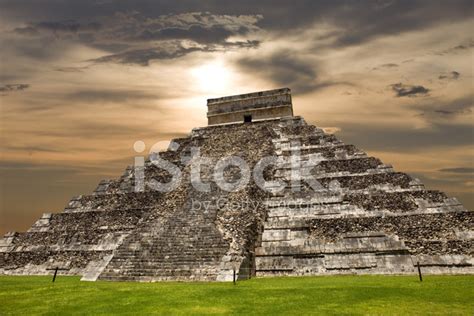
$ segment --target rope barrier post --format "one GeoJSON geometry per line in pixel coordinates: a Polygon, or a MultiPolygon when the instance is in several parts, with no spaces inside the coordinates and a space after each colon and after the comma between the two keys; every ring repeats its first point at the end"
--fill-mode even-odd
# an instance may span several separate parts
{"type": "Polygon", "coordinates": [[[419,261],[417,261],[417,265],[419,277],[420,282],[421,282],[423,281],[422,276],[420,265],[419,261]]]}
{"type": "Polygon", "coordinates": [[[54,273],[52,281],[54,283],[55,281],[59,270],[69,270],[69,268],[62,268],[57,267],[53,268],[49,268],[45,270],[54,270],[54,273]]]}
{"type": "Polygon", "coordinates": [[[58,269],[58,267],[56,267],[54,271],[54,275],[52,281],[54,284],[57,275],[58,269]]]}

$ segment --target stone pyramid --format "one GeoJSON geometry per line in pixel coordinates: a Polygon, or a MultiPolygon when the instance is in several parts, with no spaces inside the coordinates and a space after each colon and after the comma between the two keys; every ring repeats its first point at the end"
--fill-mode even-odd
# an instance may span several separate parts
{"type": "MultiPolygon", "coordinates": [[[[352,145],[346,145],[335,137],[293,115],[290,90],[286,88],[208,100],[208,126],[194,129],[187,137],[172,140],[169,150],[159,153],[159,157],[175,165],[182,179],[172,190],[161,192],[148,183],[169,183],[174,174],[154,164],[154,153],[140,165],[130,165],[119,179],[103,180],[92,194],[73,197],[62,213],[44,214],[26,233],[9,232],[0,241],[0,274],[33,275],[49,274],[58,266],[63,274],[81,275],[83,280],[123,280],[146,281],[178,280],[225,281],[232,280],[234,269],[240,279],[252,276],[354,274],[416,274],[418,262],[424,273],[474,273],[473,258],[474,216],[457,201],[441,192],[426,189],[420,181],[394,169],[352,145]],[[265,156],[275,157],[274,163],[261,170],[266,184],[263,190],[254,179],[237,191],[223,190],[214,176],[214,166],[225,157],[238,156],[254,171],[265,156]],[[199,148],[201,157],[206,157],[207,163],[198,171],[201,181],[209,185],[209,191],[197,190],[192,183],[194,162],[198,159],[191,148],[199,148]],[[278,182],[281,187],[271,186],[278,182]]],[[[226,182],[234,183],[242,178],[242,173],[233,167],[222,172],[226,182]]]]}

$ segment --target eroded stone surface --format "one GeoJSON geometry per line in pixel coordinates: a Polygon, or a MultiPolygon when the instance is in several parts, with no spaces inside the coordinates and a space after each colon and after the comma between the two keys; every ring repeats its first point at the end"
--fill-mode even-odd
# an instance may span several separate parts
{"type": "MultiPolygon", "coordinates": [[[[352,146],[345,145],[333,136],[326,135],[322,130],[307,125],[302,119],[292,118],[273,125],[274,131],[279,137],[273,140],[275,151],[285,158],[296,151],[300,152],[302,161],[315,154],[320,162],[310,173],[322,184],[323,190],[315,191],[304,184],[299,192],[288,190],[267,199],[268,217],[264,225],[261,244],[256,250],[256,275],[268,276],[277,275],[349,274],[396,274],[415,273],[415,266],[419,261],[425,273],[473,273],[473,245],[471,232],[474,226],[473,212],[467,210],[454,198],[450,198],[440,191],[426,190],[419,180],[398,171],[352,146]]],[[[290,182],[289,162],[285,162],[275,168],[275,174],[286,182],[290,182]]]]}

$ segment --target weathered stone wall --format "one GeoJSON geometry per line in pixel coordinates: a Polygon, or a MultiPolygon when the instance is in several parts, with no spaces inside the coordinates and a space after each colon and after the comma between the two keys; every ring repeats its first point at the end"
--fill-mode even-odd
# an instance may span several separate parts
{"type": "Polygon", "coordinates": [[[293,113],[290,89],[285,88],[273,90],[232,96],[214,99],[208,99],[208,111],[207,116],[209,125],[242,122],[244,121],[244,115],[251,115],[253,120],[258,120],[293,116],[293,113]]]}
{"type": "Polygon", "coordinates": [[[321,129],[308,125],[299,118],[285,119],[273,126],[277,138],[273,140],[275,152],[283,158],[283,162],[275,168],[274,178],[290,183],[290,155],[300,154],[300,162],[316,158],[319,162],[310,172],[321,184],[322,190],[315,191],[303,183],[297,192],[288,189],[267,199],[268,217],[265,223],[260,245],[256,250],[256,276],[334,274],[360,273],[367,274],[396,274],[415,273],[415,264],[419,261],[425,273],[474,273],[473,247],[474,227],[474,213],[466,210],[455,198],[448,198],[443,192],[426,190],[420,181],[400,172],[395,172],[392,167],[350,145],[345,145],[334,136],[325,134],[321,129]]]}
{"type": "Polygon", "coordinates": [[[383,232],[384,234],[395,235],[404,240],[411,254],[417,254],[442,255],[445,254],[461,254],[474,255],[474,250],[472,240],[465,239],[462,233],[468,233],[474,226],[474,216],[473,212],[450,212],[448,213],[424,214],[405,215],[378,217],[364,217],[321,219],[315,219],[311,220],[309,233],[311,237],[331,242],[335,241],[342,238],[347,234],[365,234],[371,232],[383,232]]]}
{"type": "Polygon", "coordinates": [[[70,251],[64,250],[56,251],[46,250],[44,251],[24,251],[10,252],[0,255],[0,265],[2,268],[1,272],[8,274],[23,274],[27,275],[36,274],[49,274],[57,267],[68,270],[59,272],[62,274],[77,275],[81,275],[86,267],[91,262],[101,261],[105,256],[110,255],[113,251],[70,251]]]}

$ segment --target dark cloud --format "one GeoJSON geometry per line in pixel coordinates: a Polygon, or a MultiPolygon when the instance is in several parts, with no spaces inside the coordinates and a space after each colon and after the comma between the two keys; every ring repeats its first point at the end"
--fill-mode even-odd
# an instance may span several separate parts
{"type": "Polygon", "coordinates": [[[469,115],[472,113],[473,103],[473,97],[472,96],[456,99],[446,103],[433,105],[432,103],[428,104],[420,104],[415,107],[420,110],[420,115],[424,117],[428,121],[436,121],[441,118],[446,117],[446,119],[451,119],[456,116],[469,115]]]}
{"type": "Polygon", "coordinates": [[[202,2],[198,4],[188,2],[184,5],[173,7],[175,13],[186,8],[200,7],[198,10],[209,11],[215,14],[255,14],[264,16],[255,25],[261,28],[280,34],[285,34],[314,27],[318,22],[333,26],[337,31],[331,30],[326,34],[315,38],[316,47],[328,46],[332,48],[337,48],[358,45],[377,38],[389,35],[397,35],[404,32],[422,29],[445,22],[460,21],[472,18],[473,2],[468,0],[459,0],[454,2],[411,0],[360,2],[345,0],[324,1],[304,0],[293,2],[282,0],[265,0],[257,2],[250,0],[236,1],[202,2]],[[317,44],[321,39],[329,39],[331,43],[317,44]]]}
{"type": "Polygon", "coordinates": [[[434,53],[437,55],[441,55],[457,54],[462,52],[473,48],[474,46],[474,40],[472,39],[469,40],[459,45],[434,53]]]}
{"type": "Polygon", "coordinates": [[[77,167],[68,167],[46,164],[37,163],[33,162],[15,161],[2,160],[0,163],[0,170],[10,171],[22,169],[23,170],[33,170],[52,171],[56,170],[63,171],[67,171],[71,173],[77,172],[77,167]]]}
{"type": "Polygon", "coordinates": [[[453,110],[441,109],[437,109],[439,110],[435,110],[432,112],[442,115],[455,115],[469,113],[473,112],[469,109],[459,109],[453,110]]]}
{"type": "Polygon", "coordinates": [[[144,49],[132,50],[117,54],[107,55],[99,58],[88,60],[97,63],[112,63],[131,64],[135,64],[143,66],[148,66],[151,60],[157,60],[172,59],[176,58],[181,57],[192,52],[199,51],[205,51],[206,49],[197,47],[191,48],[186,48],[179,46],[174,48],[168,47],[161,47],[144,49]]]}
{"type": "Polygon", "coordinates": [[[30,87],[30,85],[28,84],[6,84],[4,85],[0,85],[0,93],[14,92],[18,91],[22,91],[30,87]]]}
{"type": "Polygon", "coordinates": [[[60,22],[54,21],[44,21],[37,23],[33,24],[34,27],[39,30],[43,30],[55,32],[63,32],[68,33],[66,32],[76,33],[82,25],[74,21],[67,21],[63,22],[59,21],[60,22]]]}
{"type": "Polygon", "coordinates": [[[401,83],[391,84],[390,86],[394,92],[395,92],[397,97],[413,97],[424,96],[428,94],[430,90],[420,85],[406,85],[401,83]]]}
{"type": "MultiPolygon", "coordinates": [[[[260,44],[261,42],[258,40],[249,40],[245,41],[240,41],[230,42],[226,42],[222,44],[222,47],[229,49],[236,48],[257,48],[260,44]]],[[[219,47],[219,45],[216,46],[219,47]]]]}
{"type": "Polygon", "coordinates": [[[173,9],[177,11],[196,6],[201,10],[209,11],[218,14],[262,14],[264,18],[258,21],[257,26],[265,29],[284,33],[300,29],[304,30],[319,22],[323,22],[329,25],[334,25],[339,31],[334,39],[333,46],[356,45],[381,36],[398,34],[402,32],[421,29],[444,22],[458,21],[472,18],[473,1],[465,0],[459,0],[454,2],[411,0],[360,2],[345,0],[322,1],[306,0],[301,0],[294,2],[290,2],[283,0],[265,0],[257,2],[250,0],[224,1],[193,4],[188,2],[173,9]]]}
{"type": "Polygon", "coordinates": [[[288,51],[281,51],[270,56],[252,57],[243,58],[237,61],[238,66],[247,71],[258,73],[264,77],[272,81],[278,86],[286,86],[291,88],[296,93],[306,93],[316,88],[317,82],[317,75],[314,69],[315,65],[314,61],[306,60],[288,51]]]}
{"type": "Polygon", "coordinates": [[[115,13],[108,17],[102,18],[104,24],[97,22],[80,23],[74,20],[66,21],[45,21],[34,23],[29,23],[24,27],[15,28],[14,32],[25,35],[39,34],[43,31],[58,35],[70,33],[75,34],[85,42],[103,39],[117,41],[121,40],[144,41],[169,40],[186,39],[201,43],[221,43],[225,41],[231,36],[247,34],[258,29],[253,25],[262,17],[256,16],[230,16],[214,15],[207,12],[195,12],[171,15],[161,15],[155,18],[147,17],[134,11],[127,13],[115,13]]]}
{"type": "Polygon", "coordinates": [[[471,42],[467,44],[463,44],[453,47],[453,50],[464,50],[474,47],[474,41],[471,41],[471,42]]]}
{"type": "Polygon", "coordinates": [[[78,23],[74,21],[56,21],[52,22],[46,21],[44,22],[35,23],[29,26],[34,27],[39,30],[45,30],[55,32],[67,32],[76,33],[80,30],[81,31],[96,31],[101,28],[101,24],[97,22],[93,22],[85,24],[78,23]]]}
{"type": "Polygon", "coordinates": [[[151,94],[146,92],[135,90],[114,90],[108,89],[92,90],[80,90],[69,94],[64,97],[67,99],[83,102],[90,103],[102,103],[109,102],[121,104],[128,101],[133,100],[147,99],[150,100],[157,100],[159,97],[159,95],[151,94]]]}
{"type": "MultiPolygon", "coordinates": [[[[110,43],[99,41],[94,38],[93,39],[89,39],[87,40],[87,45],[107,52],[113,53],[125,51],[130,49],[134,46],[127,43],[120,42],[118,43],[110,43]]],[[[81,35],[82,41],[86,41],[82,37],[81,35]]]]}
{"type": "Polygon", "coordinates": [[[438,77],[441,80],[447,80],[451,79],[456,80],[460,77],[460,73],[456,71],[453,71],[447,74],[443,74],[438,77]]]}
{"type": "Polygon", "coordinates": [[[256,47],[260,41],[253,39],[241,39],[260,29],[254,24],[263,17],[256,15],[218,15],[207,12],[197,12],[163,15],[155,17],[148,17],[135,11],[126,13],[120,12],[104,17],[98,21],[83,23],[74,20],[64,21],[46,21],[35,23],[29,23],[24,27],[15,28],[14,32],[21,35],[35,36],[45,40],[52,36],[56,40],[61,39],[80,43],[112,53],[93,60],[95,62],[114,62],[128,64],[148,65],[150,60],[169,59],[178,58],[195,51],[210,52],[220,50],[256,47]],[[232,36],[240,38],[238,40],[230,40],[232,36]]]}
{"type": "Polygon", "coordinates": [[[27,26],[23,27],[15,28],[13,32],[24,35],[34,35],[39,34],[41,30],[56,32],[67,32],[76,33],[81,26],[80,24],[72,21],[66,22],[46,22],[32,23],[27,26]]]}
{"type": "Polygon", "coordinates": [[[143,40],[162,40],[185,39],[192,40],[199,43],[216,43],[225,42],[226,39],[233,35],[243,35],[249,32],[249,29],[243,26],[236,32],[228,29],[221,25],[215,25],[210,27],[206,27],[199,25],[191,25],[189,28],[183,28],[173,27],[161,29],[155,32],[149,30],[145,30],[140,34],[139,38],[143,40]]]}
{"type": "MultiPolygon", "coordinates": [[[[127,51],[147,50],[153,47],[144,47],[143,43],[151,44],[155,41],[180,40],[209,45],[214,44],[224,45],[232,36],[249,37],[255,32],[262,29],[280,34],[285,34],[313,27],[315,23],[323,23],[337,29],[314,38],[315,46],[321,48],[325,47],[336,48],[357,45],[387,35],[396,35],[404,32],[417,30],[445,22],[460,21],[472,18],[472,1],[435,2],[417,1],[380,1],[365,3],[342,0],[328,1],[318,1],[302,0],[292,4],[282,0],[257,2],[248,0],[238,1],[201,2],[185,1],[161,1],[141,0],[130,3],[119,1],[113,3],[104,3],[90,0],[73,4],[54,1],[42,1],[40,5],[33,1],[27,4],[6,0],[0,6],[6,19],[13,17],[21,18],[26,25],[15,29],[15,33],[32,36],[45,32],[53,33],[57,36],[72,36],[80,42],[97,48],[101,46],[113,54],[125,53],[120,45],[134,41],[142,44],[135,47],[126,47],[127,51]],[[38,20],[38,16],[42,18],[41,22],[28,23],[28,20],[38,20]]],[[[452,49],[461,50],[470,47],[472,42],[459,45],[452,49]]],[[[255,40],[255,38],[247,38],[244,40],[255,40]]],[[[119,59],[119,63],[128,58],[119,59]]]]}
{"type": "Polygon", "coordinates": [[[59,72],[74,73],[78,72],[82,72],[90,67],[84,66],[81,67],[55,67],[54,70],[59,72]]]}
{"type": "MultiPolygon", "coordinates": [[[[424,1],[384,1],[382,7],[379,2],[364,3],[360,2],[344,1],[319,2],[315,1],[311,4],[305,4],[301,7],[294,5],[302,11],[307,11],[298,13],[298,21],[303,15],[304,27],[311,23],[322,21],[335,26],[340,32],[329,45],[332,48],[339,48],[357,45],[388,35],[397,35],[405,32],[419,30],[441,23],[471,19],[473,6],[472,1],[457,1],[450,3],[439,1],[428,2],[424,1]],[[306,20],[304,16],[310,16],[306,20]]],[[[268,21],[268,14],[262,22],[268,21]]],[[[286,22],[294,20],[287,17],[286,22]]],[[[277,24],[279,20],[275,19],[273,23],[277,24]]],[[[290,14],[296,9],[289,9],[290,14]]],[[[281,10],[281,14],[286,14],[286,11],[281,10]]],[[[277,5],[274,10],[280,9],[277,5]]]]}
{"type": "Polygon", "coordinates": [[[373,68],[373,70],[377,70],[383,68],[395,68],[399,67],[399,65],[394,63],[385,63],[387,64],[383,64],[373,68]]]}
{"type": "Polygon", "coordinates": [[[438,171],[442,172],[453,173],[458,173],[463,174],[470,173],[474,173],[474,168],[468,167],[457,167],[453,168],[447,168],[439,169],[438,171]]]}
{"type": "Polygon", "coordinates": [[[36,152],[42,152],[57,153],[62,152],[62,151],[51,148],[46,147],[34,146],[22,146],[10,145],[6,145],[8,146],[4,146],[4,149],[11,151],[22,151],[31,153],[36,152]]]}
{"type": "Polygon", "coordinates": [[[105,36],[134,41],[146,41],[188,40],[196,43],[211,44],[223,44],[232,36],[243,36],[260,29],[255,25],[262,16],[252,14],[246,15],[226,15],[212,14],[208,12],[189,12],[176,14],[160,15],[156,17],[148,17],[133,11],[132,13],[117,13],[108,23],[103,32],[105,36]]]}
{"type": "Polygon", "coordinates": [[[202,45],[191,47],[184,47],[179,42],[175,42],[164,44],[158,47],[126,51],[121,53],[108,55],[99,58],[88,60],[95,63],[110,63],[131,64],[135,64],[143,66],[148,66],[152,60],[165,60],[178,58],[193,52],[212,52],[243,48],[255,48],[259,46],[259,41],[253,40],[255,41],[247,41],[227,42],[222,45],[202,45]]]}
{"type": "Polygon", "coordinates": [[[472,124],[457,124],[446,122],[433,122],[430,126],[422,128],[410,128],[372,124],[353,124],[346,122],[338,122],[337,125],[341,127],[340,138],[345,142],[352,143],[361,148],[367,150],[394,152],[398,153],[428,150],[431,148],[441,147],[443,148],[447,147],[454,148],[460,146],[465,146],[472,145],[473,135],[473,128],[472,124]]]}
{"type": "Polygon", "coordinates": [[[450,115],[455,113],[454,111],[444,110],[435,110],[432,112],[437,113],[443,115],[450,115]]]}
{"type": "Polygon", "coordinates": [[[372,40],[389,35],[398,35],[402,33],[422,29],[445,22],[460,21],[472,18],[472,1],[457,1],[450,3],[439,1],[428,2],[424,1],[375,1],[367,3],[351,1],[309,1],[299,1],[290,4],[285,1],[269,1],[259,2],[258,6],[253,6],[249,2],[247,8],[251,8],[265,17],[256,24],[265,29],[277,31],[284,33],[307,29],[319,23],[333,26],[337,31],[330,30],[323,38],[332,40],[328,43],[317,43],[322,39],[319,34],[315,40],[317,48],[340,48],[359,45],[372,40]]]}
{"type": "Polygon", "coordinates": [[[37,28],[30,26],[25,26],[27,27],[23,27],[15,28],[14,31],[15,32],[21,35],[32,36],[40,35],[39,34],[39,30],[38,32],[37,28]]]}

